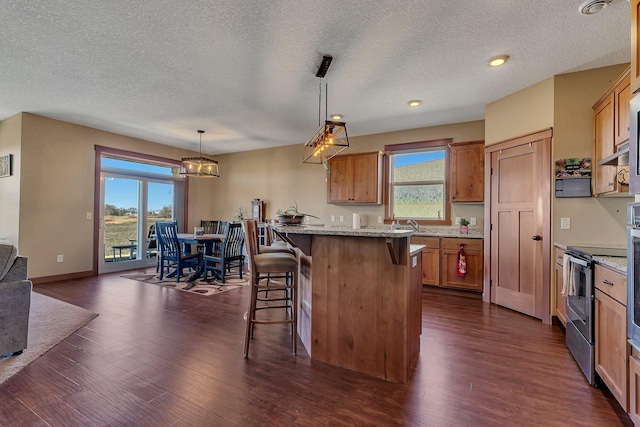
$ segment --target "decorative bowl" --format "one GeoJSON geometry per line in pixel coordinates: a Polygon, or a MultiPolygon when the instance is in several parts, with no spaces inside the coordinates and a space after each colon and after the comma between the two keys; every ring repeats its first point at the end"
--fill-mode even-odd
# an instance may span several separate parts
{"type": "Polygon", "coordinates": [[[295,215],[277,214],[276,216],[280,224],[285,225],[301,225],[303,221],[305,215],[295,215]]]}

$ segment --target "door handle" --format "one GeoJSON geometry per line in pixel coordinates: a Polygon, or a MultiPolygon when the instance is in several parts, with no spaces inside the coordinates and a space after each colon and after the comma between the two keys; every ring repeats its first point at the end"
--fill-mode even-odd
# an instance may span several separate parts
{"type": "Polygon", "coordinates": [[[537,235],[533,235],[535,236],[532,236],[532,240],[539,241],[541,240],[541,236],[537,235]]]}

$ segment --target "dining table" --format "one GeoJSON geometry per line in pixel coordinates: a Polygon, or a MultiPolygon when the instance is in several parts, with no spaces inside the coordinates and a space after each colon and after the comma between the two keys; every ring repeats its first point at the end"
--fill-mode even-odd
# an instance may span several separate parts
{"type": "MultiPolygon", "coordinates": [[[[191,244],[200,244],[204,245],[204,255],[213,255],[213,248],[215,243],[224,241],[225,237],[225,234],[208,234],[196,235],[189,233],[178,233],[177,236],[178,240],[183,246],[183,251],[186,253],[191,253],[191,244]]],[[[193,282],[202,276],[204,272],[204,263],[200,262],[195,272],[187,278],[187,282],[193,282]]],[[[194,284],[185,289],[195,286],[194,284]]]]}

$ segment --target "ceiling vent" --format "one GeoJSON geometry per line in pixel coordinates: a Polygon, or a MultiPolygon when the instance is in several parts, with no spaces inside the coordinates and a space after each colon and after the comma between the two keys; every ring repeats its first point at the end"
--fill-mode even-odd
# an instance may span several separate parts
{"type": "Polygon", "coordinates": [[[612,2],[612,0],[587,0],[580,5],[578,9],[582,14],[588,15],[592,15],[598,13],[603,10],[606,6],[612,2]]]}

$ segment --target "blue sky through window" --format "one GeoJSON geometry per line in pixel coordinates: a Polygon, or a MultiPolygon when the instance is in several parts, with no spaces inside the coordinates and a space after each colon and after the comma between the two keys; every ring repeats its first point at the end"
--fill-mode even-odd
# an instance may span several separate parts
{"type": "MultiPolygon", "coordinates": [[[[137,208],[138,204],[138,181],[134,179],[107,177],[105,181],[105,203],[116,206],[118,208],[137,208]]],[[[153,165],[103,157],[101,166],[105,167],[144,172],[148,172],[157,175],[164,175],[168,177],[173,177],[171,167],[153,165]]],[[[168,183],[149,182],[148,189],[148,209],[152,211],[160,209],[165,206],[171,206],[173,202],[173,185],[168,183]]]]}
{"type": "Polygon", "coordinates": [[[394,167],[398,167],[410,165],[440,159],[444,159],[444,151],[436,151],[432,152],[409,153],[403,154],[395,154],[393,162],[394,162],[394,167]]]}

